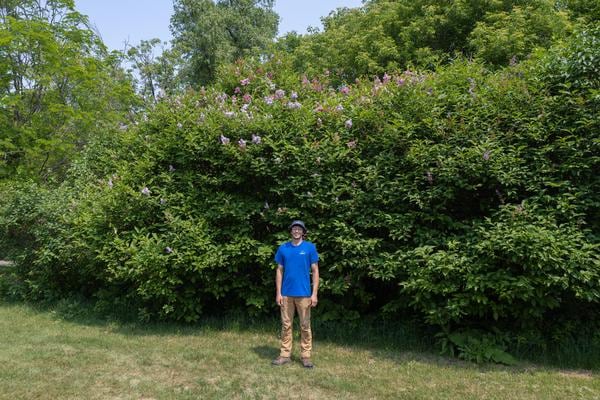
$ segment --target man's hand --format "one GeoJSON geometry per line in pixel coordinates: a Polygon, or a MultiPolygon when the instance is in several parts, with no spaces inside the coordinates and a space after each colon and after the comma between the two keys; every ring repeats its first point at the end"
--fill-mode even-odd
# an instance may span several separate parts
{"type": "Polygon", "coordinates": [[[316,294],[313,294],[311,297],[311,307],[313,307],[313,308],[317,306],[318,302],[318,298],[316,294]]]}
{"type": "Polygon", "coordinates": [[[276,304],[279,306],[283,306],[283,296],[281,294],[277,294],[276,297],[276,304]]]}

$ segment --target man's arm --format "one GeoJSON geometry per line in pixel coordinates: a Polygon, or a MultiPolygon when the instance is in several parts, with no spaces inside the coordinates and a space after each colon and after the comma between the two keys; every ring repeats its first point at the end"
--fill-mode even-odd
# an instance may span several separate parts
{"type": "Polygon", "coordinates": [[[311,303],[311,307],[315,307],[318,303],[318,299],[319,279],[319,270],[318,263],[314,263],[311,265],[312,273],[312,290],[311,303]]]}
{"type": "Polygon", "coordinates": [[[283,298],[281,294],[282,281],[283,275],[283,265],[279,264],[276,271],[276,276],[275,280],[276,286],[276,304],[280,306],[284,305],[283,304],[283,298]]]}

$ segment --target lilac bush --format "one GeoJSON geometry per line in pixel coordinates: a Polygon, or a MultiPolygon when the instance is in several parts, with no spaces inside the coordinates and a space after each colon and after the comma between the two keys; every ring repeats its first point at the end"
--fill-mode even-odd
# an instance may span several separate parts
{"type": "MultiPolygon", "coordinates": [[[[544,327],[550,315],[574,318],[599,309],[600,296],[597,248],[598,226],[597,122],[594,88],[548,95],[560,74],[546,74],[534,59],[492,73],[477,63],[460,60],[433,73],[409,70],[341,84],[334,72],[298,77],[286,60],[274,58],[261,63],[241,62],[234,65],[239,72],[223,69],[215,87],[161,99],[138,125],[129,129],[118,150],[119,158],[106,165],[96,179],[80,179],[66,206],[52,208],[59,213],[73,203],[72,209],[56,218],[60,233],[47,233],[48,226],[35,226],[40,235],[53,236],[52,246],[78,245],[81,263],[68,270],[62,252],[39,251],[30,257],[54,254],[44,278],[68,292],[90,276],[92,294],[107,301],[134,300],[143,316],[191,321],[203,314],[238,309],[251,313],[270,312],[273,306],[273,251],[287,236],[288,221],[300,217],[310,226],[309,239],[317,243],[322,257],[322,318],[338,318],[374,312],[393,317],[410,313],[446,331],[469,326],[509,329],[544,327]],[[564,119],[578,120],[566,129],[564,119]]],[[[40,239],[39,249],[49,244],[40,239]]]]}

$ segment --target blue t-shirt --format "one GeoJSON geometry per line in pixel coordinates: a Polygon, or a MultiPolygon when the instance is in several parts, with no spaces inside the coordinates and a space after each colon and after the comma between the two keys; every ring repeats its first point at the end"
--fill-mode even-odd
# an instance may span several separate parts
{"type": "Polygon", "coordinates": [[[280,245],[275,255],[275,262],[284,267],[281,292],[282,296],[301,297],[310,297],[312,293],[310,282],[310,276],[311,264],[318,262],[318,255],[316,247],[313,243],[306,241],[302,241],[299,245],[294,246],[291,241],[280,245]]]}

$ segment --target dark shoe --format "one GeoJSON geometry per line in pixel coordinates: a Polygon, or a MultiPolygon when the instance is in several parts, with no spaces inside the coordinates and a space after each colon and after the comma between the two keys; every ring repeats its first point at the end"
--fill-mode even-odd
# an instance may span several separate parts
{"type": "Polygon", "coordinates": [[[311,362],[310,358],[302,358],[302,363],[305,368],[314,368],[314,364],[311,362]]]}
{"type": "Polygon", "coordinates": [[[278,357],[272,361],[272,365],[275,365],[280,366],[288,363],[291,362],[291,358],[289,357],[284,357],[280,356],[278,357]]]}

